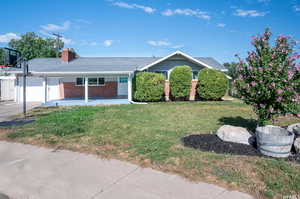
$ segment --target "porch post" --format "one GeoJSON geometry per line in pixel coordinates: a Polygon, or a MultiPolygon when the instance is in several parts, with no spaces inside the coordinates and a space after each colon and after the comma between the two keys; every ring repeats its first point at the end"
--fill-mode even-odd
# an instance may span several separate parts
{"type": "Polygon", "coordinates": [[[46,103],[47,102],[48,94],[48,89],[47,80],[47,76],[45,76],[43,80],[44,95],[44,97],[43,102],[46,103]]]}
{"type": "Polygon", "coordinates": [[[132,78],[133,74],[129,73],[128,80],[128,101],[132,101],[132,78]]]}
{"type": "Polygon", "coordinates": [[[83,78],[85,79],[85,85],[84,83],[85,87],[85,102],[88,103],[88,77],[83,78]]]}

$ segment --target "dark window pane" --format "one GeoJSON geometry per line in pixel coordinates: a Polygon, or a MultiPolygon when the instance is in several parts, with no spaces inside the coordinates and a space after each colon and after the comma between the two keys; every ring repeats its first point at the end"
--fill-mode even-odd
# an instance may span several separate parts
{"type": "Polygon", "coordinates": [[[193,80],[197,80],[198,78],[198,71],[193,71],[193,78],[192,76],[193,80]]]}
{"type": "Polygon", "coordinates": [[[82,78],[76,78],[76,85],[83,85],[84,83],[84,79],[82,78]]]}
{"type": "Polygon", "coordinates": [[[97,85],[97,78],[89,78],[88,80],[88,84],[91,85],[97,85]]]}
{"type": "Polygon", "coordinates": [[[104,85],[105,83],[105,78],[98,78],[98,85],[104,85]]]}

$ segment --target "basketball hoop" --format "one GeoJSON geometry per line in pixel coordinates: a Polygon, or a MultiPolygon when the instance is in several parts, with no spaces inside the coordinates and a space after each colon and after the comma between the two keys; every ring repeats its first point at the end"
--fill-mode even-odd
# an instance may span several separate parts
{"type": "Polygon", "coordinates": [[[23,72],[22,71],[23,79],[23,112],[25,119],[26,117],[26,77],[28,74],[28,62],[26,58],[22,56],[20,52],[16,50],[8,48],[0,48],[0,75],[10,75],[9,72],[9,71],[13,70],[17,70],[22,68],[23,72]]]}
{"type": "Polygon", "coordinates": [[[1,48],[0,51],[0,68],[21,68],[21,58],[22,60],[21,53],[18,51],[13,49],[7,48],[1,48]]]}

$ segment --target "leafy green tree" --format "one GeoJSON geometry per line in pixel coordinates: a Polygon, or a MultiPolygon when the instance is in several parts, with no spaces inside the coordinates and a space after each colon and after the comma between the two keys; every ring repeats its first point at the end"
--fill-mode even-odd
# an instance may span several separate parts
{"type": "MultiPolygon", "coordinates": [[[[270,43],[271,32],[267,28],[263,35],[261,35],[252,38],[255,50],[248,53],[248,56],[245,61],[239,58],[240,59],[239,66],[239,71],[240,75],[236,82],[237,88],[246,104],[252,105],[254,110],[258,117],[260,125],[264,125],[267,121],[272,119],[277,115],[290,113],[294,113],[297,105],[300,101],[299,90],[300,85],[298,79],[299,81],[300,64],[299,66],[297,60],[300,56],[294,50],[296,42],[289,37],[282,36],[278,36],[273,47],[270,43]]],[[[296,113],[297,114],[300,118],[300,113],[296,113]]]]}
{"type": "Polygon", "coordinates": [[[233,79],[233,80],[238,78],[238,69],[237,71],[238,67],[238,63],[234,62],[228,62],[223,64],[226,69],[227,67],[228,71],[225,73],[233,79]]]}
{"type": "Polygon", "coordinates": [[[57,56],[57,52],[61,50],[64,46],[64,44],[61,40],[57,40],[53,38],[43,38],[37,35],[33,32],[29,32],[22,35],[21,34],[21,39],[15,40],[17,39],[13,39],[8,43],[9,47],[17,50],[21,52],[24,57],[29,60],[35,58],[46,58],[55,57],[57,56]]]}

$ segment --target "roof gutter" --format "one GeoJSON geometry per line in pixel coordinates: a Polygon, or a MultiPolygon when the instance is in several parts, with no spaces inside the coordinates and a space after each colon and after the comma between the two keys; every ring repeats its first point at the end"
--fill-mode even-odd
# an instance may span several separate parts
{"type": "Polygon", "coordinates": [[[62,75],[86,75],[103,74],[131,74],[134,72],[132,71],[102,71],[86,72],[37,72],[33,71],[29,73],[33,75],[35,74],[38,75],[51,75],[55,74],[62,75]]]}

